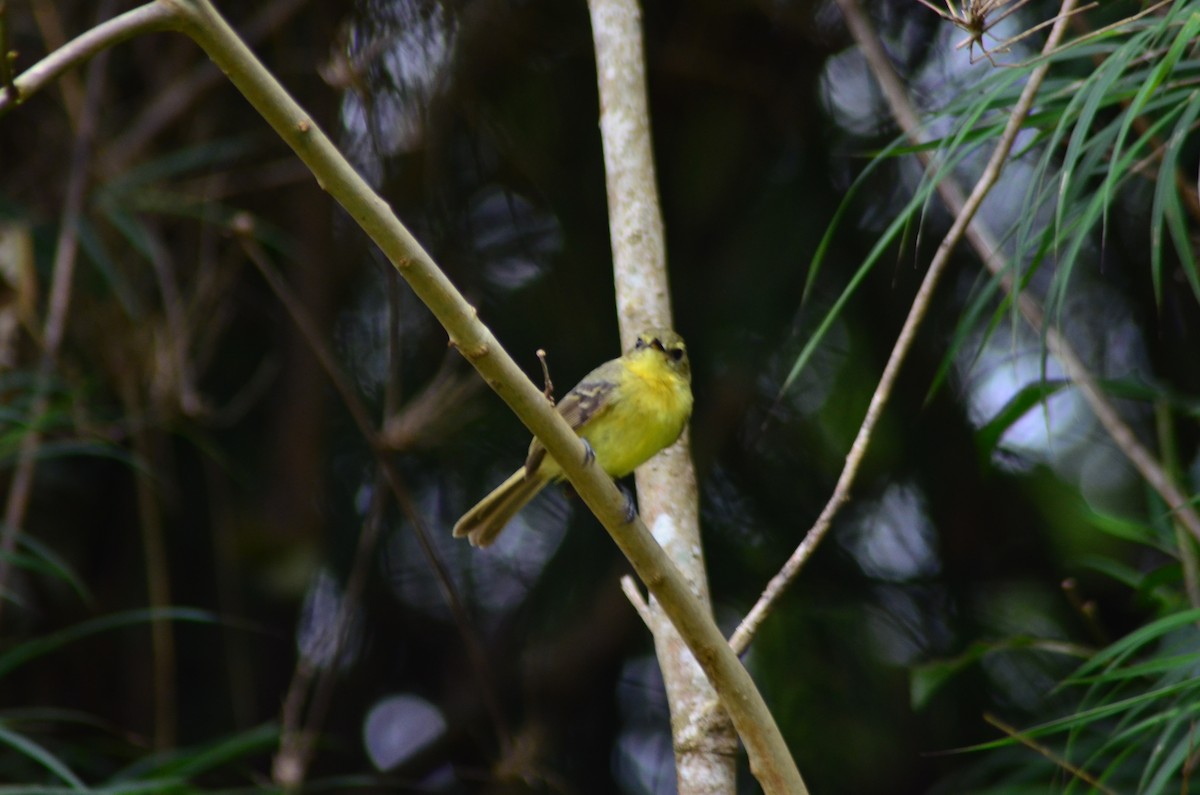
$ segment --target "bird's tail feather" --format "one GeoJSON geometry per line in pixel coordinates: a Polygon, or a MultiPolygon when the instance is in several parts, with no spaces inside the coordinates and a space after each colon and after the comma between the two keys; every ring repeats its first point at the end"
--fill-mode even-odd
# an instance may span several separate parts
{"type": "Polygon", "coordinates": [[[548,480],[539,476],[526,477],[526,467],[522,467],[478,503],[457,522],[452,532],[455,537],[467,536],[472,545],[482,547],[490,545],[515,515],[548,484],[548,480]]]}

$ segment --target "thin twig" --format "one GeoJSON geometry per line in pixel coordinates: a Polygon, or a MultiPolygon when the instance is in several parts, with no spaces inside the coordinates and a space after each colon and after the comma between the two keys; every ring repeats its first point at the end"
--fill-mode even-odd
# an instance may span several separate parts
{"type": "Polygon", "coordinates": [[[14,82],[13,65],[10,55],[8,39],[8,6],[6,0],[0,0],[0,96],[11,97],[14,101],[20,98],[19,90],[14,82]]]}
{"type": "Polygon", "coordinates": [[[1193,719],[1189,724],[1189,728],[1188,747],[1193,749],[1188,755],[1181,769],[1182,777],[1182,782],[1180,790],[1181,795],[1189,795],[1191,777],[1200,761],[1200,746],[1197,745],[1195,736],[1196,724],[1193,719]]]}
{"type": "Polygon", "coordinates": [[[386,503],[383,476],[379,473],[358,541],[353,564],[345,585],[333,623],[333,639],[326,666],[315,665],[301,654],[288,690],[281,717],[280,748],[272,764],[273,779],[288,792],[297,792],[302,790],[318,736],[331,706],[344,646],[348,640],[366,583],[371,560],[384,524],[386,503]],[[311,691],[307,711],[303,710],[304,696],[311,691]]]}
{"type": "MultiPolygon", "coordinates": [[[[63,26],[61,3],[31,3],[31,18],[41,37],[44,51],[48,53],[56,51],[66,43],[68,38],[63,26]]],[[[70,70],[56,82],[56,87],[61,96],[63,110],[72,134],[77,134],[84,103],[84,89],[81,76],[70,70]]]]}
{"type": "Polygon", "coordinates": [[[403,389],[402,375],[403,365],[400,305],[402,298],[402,289],[400,277],[393,268],[384,268],[387,301],[388,357],[388,376],[385,386],[383,416],[391,420],[400,412],[403,389]]]}
{"type": "MultiPolygon", "coordinates": [[[[130,434],[134,453],[143,466],[133,467],[134,485],[143,551],[148,605],[156,612],[168,609],[171,604],[170,570],[162,509],[158,497],[159,479],[155,474],[162,466],[161,441],[156,430],[141,420],[146,414],[142,393],[142,373],[135,369],[116,374],[125,416],[135,419],[130,425],[130,434]]],[[[151,676],[154,711],[154,748],[163,751],[175,746],[178,713],[176,679],[177,657],[173,622],[161,614],[150,620],[151,646],[151,676]]]]}
{"type": "Polygon", "coordinates": [[[305,655],[300,655],[280,711],[280,748],[272,761],[272,780],[286,791],[301,785],[305,778],[309,755],[303,744],[308,741],[301,731],[304,709],[316,670],[312,662],[305,655]]]}
{"type": "Polygon", "coordinates": [[[1078,582],[1074,577],[1068,577],[1061,582],[1060,586],[1069,603],[1075,610],[1096,643],[1101,646],[1108,645],[1111,640],[1098,618],[1097,607],[1095,600],[1085,599],[1080,590],[1078,582]]]}
{"type": "Polygon", "coordinates": [[[14,80],[17,91],[16,98],[9,92],[0,93],[0,117],[53,82],[64,72],[77,66],[114,45],[146,33],[173,29],[181,23],[182,17],[178,8],[164,0],[156,0],[101,23],[48,54],[14,80]]]}
{"type": "MultiPolygon", "coordinates": [[[[998,178],[1022,124],[1030,109],[1049,67],[1049,62],[1042,62],[1032,73],[1011,113],[990,159],[970,196],[964,199],[956,184],[946,175],[939,183],[939,191],[957,216],[933,257],[881,377],[832,495],[816,521],[782,569],[771,580],[758,601],[743,620],[730,640],[731,647],[739,654],[745,650],[760,625],[784,591],[788,588],[829,530],[835,515],[847,500],[877,423],[890,396],[892,388],[927,311],[938,281],[949,263],[952,252],[964,235],[970,236],[977,225],[972,223],[975,213],[998,178]]],[[[905,133],[915,142],[919,142],[918,117],[876,34],[856,0],[838,0],[848,26],[866,58],[905,133]]],[[[1066,19],[1076,0],[1064,0],[1059,16],[1047,39],[1044,50],[1048,52],[1056,46],[1066,29],[1066,19]]],[[[923,151],[920,155],[926,169],[931,168],[931,156],[923,151]]]]}
{"type": "MultiPolygon", "coordinates": [[[[338,364],[305,307],[273,265],[253,236],[253,221],[246,215],[235,220],[234,227],[248,256],[283,305],[334,387],[364,440],[375,457],[381,479],[414,529],[416,537],[430,565],[464,642],[483,702],[502,746],[508,746],[511,737],[489,674],[486,654],[467,611],[455,589],[449,572],[431,539],[429,531],[391,460],[387,447],[371,421],[369,411],[338,364]]],[[[351,572],[351,582],[362,575],[356,573],[367,568],[375,542],[374,534],[360,543],[351,572]]],[[[303,753],[292,753],[285,759],[290,764],[297,761],[305,763],[298,768],[286,767],[284,773],[302,782],[308,757],[303,753]]],[[[350,600],[351,591],[348,583],[345,599],[350,600]]]]}
{"type": "MultiPolygon", "coordinates": [[[[234,516],[228,480],[228,471],[211,456],[204,456],[203,461],[203,486],[212,533],[215,568],[213,581],[219,614],[226,616],[243,616],[249,613],[240,580],[233,574],[241,528],[234,516]]],[[[235,728],[244,729],[257,724],[262,716],[258,706],[258,689],[255,685],[255,655],[249,638],[229,622],[222,622],[223,642],[219,645],[223,648],[229,687],[229,704],[235,728]]],[[[286,716],[286,704],[283,711],[286,716]]]]}
{"type": "Polygon", "coordinates": [[[632,577],[625,575],[620,580],[621,589],[647,628],[653,629],[655,622],[655,617],[651,614],[649,605],[632,577]]]}
{"type": "MultiPolygon", "coordinates": [[[[1053,52],[1043,53],[1040,57],[1044,58],[1052,56],[1057,56],[1066,51],[1075,48],[1116,30],[1128,24],[1153,13],[1166,6],[1172,4],[1176,0],[1158,0],[1160,1],[1129,17],[1124,18],[1068,42],[1053,52]]],[[[1147,53],[1141,56],[1144,59],[1153,57],[1153,53],[1147,53]]]]}
{"type": "Polygon", "coordinates": [[[1116,795],[1116,791],[1106,786],[1097,778],[1047,747],[1037,742],[1031,737],[991,714],[985,714],[984,719],[990,724],[1008,736],[1041,755],[1052,763],[1089,786],[1106,795],[1116,795]]]}
{"type": "MultiPolygon", "coordinates": [[[[105,81],[107,57],[103,52],[90,66],[86,80],[84,109],[70,157],[70,168],[63,201],[63,212],[56,246],[47,311],[42,334],[43,346],[38,364],[30,410],[29,429],[22,438],[4,509],[4,523],[0,531],[0,612],[5,604],[12,556],[22,529],[33,487],[39,449],[42,439],[41,427],[49,406],[49,386],[56,367],[70,308],[73,277],[79,245],[79,230],[89,178],[89,172],[105,81]]],[[[106,0],[98,11],[102,18],[108,14],[112,1],[106,0]]],[[[10,97],[6,91],[0,99],[0,110],[10,97]]]]}
{"type": "MultiPolygon", "coordinates": [[[[1191,607],[1200,607],[1200,564],[1197,559],[1197,547],[1196,540],[1189,536],[1177,518],[1172,518],[1171,525],[1173,529],[1186,592],[1191,607]]],[[[1158,439],[1158,447],[1166,469],[1173,479],[1179,480],[1181,470],[1176,442],[1175,427],[1171,406],[1164,399],[1155,402],[1155,423],[1158,439]]]]}
{"type": "Polygon", "coordinates": [[[554,387],[549,370],[546,351],[540,348],[536,351],[536,355],[540,363],[543,374],[544,384],[543,394],[551,405],[555,404],[554,393],[554,387]]]}
{"type": "MultiPolygon", "coordinates": [[[[1012,46],[1046,27],[1053,25],[1059,18],[1055,17],[1034,25],[1015,36],[1000,42],[993,52],[1009,52],[1012,46]]],[[[1069,16],[1074,17],[1098,6],[1098,2],[1092,2],[1087,5],[1073,9],[1069,16]]],[[[1014,65],[998,64],[1005,67],[1018,68],[1014,65]]],[[[1044,57],[1050,53],[1043,53],[1044,57]]]]}
{"type": "MultiPolygon", "coordinates": [[[[206,412],[206,405],[197,388],[193,364],[188,355],[195,329],[187,324],[185,304],[168,248],[156,233],[148,229],[145,238],[148,256],[158,288],[165,324],[165,333],[163,337],[163,355],[171,382],[165,387],[172,392],[171,399],[177,402],[178,408],[185,416],[196,417],[206,412]]],[[[163,396],[152,394],[152,399],[163,396]]]]}

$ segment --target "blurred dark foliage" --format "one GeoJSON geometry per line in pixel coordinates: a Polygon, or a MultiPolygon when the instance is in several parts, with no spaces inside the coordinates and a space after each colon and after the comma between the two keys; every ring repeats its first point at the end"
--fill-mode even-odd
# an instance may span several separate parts
{"type": "MultiPolygon", "coordinates": [[[[91,595],[84,600],[59,578],[18,569],[3,616],[5,650],[93,617],[148,606],[146,520],[137,500],[140,472],[162,529],[170,605],[203,607],[222,621],[174,626],[172,743],[184,749],[278,719],[297,660],[340,670],[310,779],[376,772],[400,791],[671,792],[669,735],[648,635],[616,586],[626,565],[573,499],[554,493],[528,511],[523,541],[482,555],[446,537],[456,516],[521,462],[528,435],[446,346],[445,334],[235,91],[217,78],[192,91],[210,65],[186,38],[159,33],[117,47],[109,64],[85,211],[88,241],[81,251],[48,439],[87,441],[95,451],[41,461],[24,531],[61,558],[91,595]],[[397,449],[391,457],[472,619],[469,628],[453,618],[408,518],[391,503],[341,663],[305,644],[330,630],[377,479],[375,462],[297,330],[230,230],[244,213],[397,449]],[[445,725],[422,747],[371,759],[368,714],[397,693],[433,704],[445,725]],[[173,97],[182,105],[166,124],[139,138],[147,110],[173,97]],[[164,299],[163,268],[181,297],[178,318],[164,299]],[[486,667],[474,668],[466,635],[486,650],[486,667]]],[[[717,619],[730,631],[821,510],[946,219],[933,210],[917,244],[898,249],[872,274],[794,390],[778,395],[796,353],[871,246],[873,218],[890,212],[901,169],[879,171],[833,244],[813,293],[803,296],[810,259],[854,173],[896,133],[877,98],[869,133],[835,124],[826,101],[829,61],[849,45],[834,8],[823,3],[647,2],[645,13],[650,100],[677,324],[693,355],[696,408],[691,430],[717,619]]],[[[910,667],[961,653],[974,641],[1042,633],[1087,645],[1121,635],[1149,611],[1147,602],[1077,564],[1081,548],[1152,569],[1163,561],[1089,530],[1076,507],[1080,497],[1045,465],[1006,469],[980,459],[967,403],[958,385],[927,394],[961,309],[961,289],[942,289],[838,527],[769,621],[747,657],[813,792],[917,793],[976,760],[942,752],[998,736],[984,712],[1026,721],[1071,660],[1017,651],[961,672],[918,709],[910,700],[910,667]],[[886,521],[928,528],[906,569],[871,569],[857,527],[886,521]],[[1069,574],[1098,609],[1099,639],[1057,586],[1069,574]]],[[[594,70],[586,6],[557,0],[360,0],[352,5],[275,0],[266,4],[219,4],[240,31],[271,8],[288,12],[253,43],[258,54],[369,177],[532,377],[541,382],[534,351],[543,347],[560,391],[617,350],[594,70]]],[[[3,677],[3,710],[34,713],[35,737],[93,780],[105,780],[154,746],[156,661],[144,623],[81,639],[3,677]],[[90,717],[57,723],[49,709],[90,717]]],[[[40,296],[48,285],[82,82],[77,72],[0,121],[0,216],[32,231],[40,296]]],[[[1157,374],[1182,392],[1197,392],[1195,303],[1172,299],[1158,308],[1142,271],[1136,230],[1113,227],[1100,278],[1123,293],[1157,374]]],[[[45,52],[49,24],[75,35],[94,23],[92,2],[8,3],[9,41],[24,68],[45,52]]],[[[915,71],[931,64],[937,19],[904,2],[874,7],[901,64],[915,71]]],[[[264,780],[270,746],[199,780],[212,787],[264,780]]],[[[9,393],[36,362],[36,330],[26,329],[9,393]]],[[[0,761],[0,781],[40,780],[27,759],[0,761]]],[[[1195,424],[1179,429],[1181,459],[1195,454],[1195,424]]],[[[977,268],[965,254],[957,277],[969,285],[977,268]]]]}

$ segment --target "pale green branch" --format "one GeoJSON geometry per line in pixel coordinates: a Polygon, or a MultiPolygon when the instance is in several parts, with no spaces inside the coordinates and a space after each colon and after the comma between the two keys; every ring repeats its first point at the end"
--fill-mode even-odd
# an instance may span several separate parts
{"type": "Polygon", "coordinates": [[[159,0],[133,9],[96,26],[49,54],[14,80],[15,97],[12,90],[0,91],[0,117],[35,94],[60,76],[63,72],[80,65],[102,50],[143,34],[175,28],[181,17],[170,3],[159,0]]]}

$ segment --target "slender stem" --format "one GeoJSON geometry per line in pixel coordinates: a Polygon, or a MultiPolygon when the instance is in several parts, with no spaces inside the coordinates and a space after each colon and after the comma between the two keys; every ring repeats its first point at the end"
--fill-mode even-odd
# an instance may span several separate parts
{"type": "MultiPolygon", "coordinates": [[[[68,40],[63,24],[61,9],[57,3],[33,3],[30,10],[31,19],[40,36],[44,51],[51,53],[61,48],[68,40]]],[[[62,106],[69,128],[73,134],[78,132],[79,121],[84,103],[84,93],[83,82],[79,75],[71,71],[66,71],[55,82],[55,86],[61,97],[62,106]]]]}
{"type": "Polygon", "coordinates": [[[64,71],[77,66],[110,47],[142,34],[175,28],[181,18],[170,0],[155,0],[99,24],[49,54],[14,80],[16,92],[8,91],[0,92],[0,117],[57,79],[64,71]]]}
{"type": "MultiPolygon", "coordinates": [[[[1200,607],[1200,566],[1197,559],[1197,547],[1195,539],[1191,538],[1177,519],[1172,519],[1171,523],[1174,533],[1188,601],[1193,608],[1200,607]]],[[[1178,452],[1176,445],[1175,424],[1171,407],[1166,400],[1160,400],[1155,403],[1155,423],[1159,450],[1165,466],[1172,478],[1178,479],[1180,475],[1178,452]]]]}
{"type": "MultiPolygon", "coordinates": [[[[793,581],[831,527],[833,518],[849,496],[875,427],[889,398],[896,379],[927,311],[938,281],[949,263],[951,254],[964,235],[976,240],[981,225],[972,222],[976,212],[997,180],[1014,142],[1049,68],[1049,61],[1043,61],[1032,73],[1009,117],[1007,124],[984,171],[969,197],[963,198],[960,189],[947,175],[938,182],[939,192],[957,216],[935,253],[886,365],[832,495],[815,523],[731,637],[730,644],[739,654],[746,649],[753,636],[778,599],[793,581]]],[[[920,132],[917,115],[877,36],[856,0],[837,0],[848,26],[864,54],[892,109],[893,114],[909,137],[919,143],[920,132]]],[[[1050,52],[1060,41],[1066,29],[1066,21],[1075,0],[1064,0],[1060,14],[1046,41],[1043,52],[1050,52]]],[[[923,163],[927,170],[933,164],[928,153],[921,152],[923,163]]],[[[990,260],[995,248],[989,247],[986,259],[990,260]]]]}
{"type": "MultiPolygon", "coordinates": [[[[272,763],[273,780],[287,792],[301,792],[321,728],[331,707],[344,647],[350,640],[361,597],[366,585],[368,566],[384,523],[386,504],[384,484],[378,481],[372,490],[371,499],[359,537],[353,566],[344,588],[333,623],[333,641],[327,664],[318,667],[301,655],[286,698],[280,734],[280,749],[272,763]],[[302,716],[303,695],[312,687],[307,713],[302,716]]],[[[376,480],[383,481],[382,474],[376,480]]]]}
{"type": "Polygon", "coordinates": [[[9,55],[8,32],[8,5],[6,0],[0,0],[0,96],[19,98],[19,91],[14,82],[13,65],[9,55]]]}
{"type": "MultiPolygon", "coordinates": [[[[493,683],[489,676],[486,654],[466,608],[454,587],[450,573],[432,541],[430,533],[395,468],[380,434],[372,424],[369,411],[340,367],[308,311],[251,235],[253,221],[242,215],[234,224],[246,253],[286,310],[336,391],[376,460],[381,486],[386,486],[413,528],[462,637],[483,703],[503,747],[511,744],[511,734],[505,721],[493,683]]],[[[295,787],[303,781],[310,756],[309,739],[323,715],[318,712],[316,721],[311,714],[305,733],[297,731],[296,724],[285,723],[275,767],[277,780],[295,787]]],[[[345,591],[344,602],[347,612],[357,604],[379,532],[379,522],[369,518],[364,526],[345,591]]],[[[314,670],[300,662],[294,674],[289,693],[306,691],[314,670]]],[[[322,710],[331,683],[326,671],[317,683],[313,710],[322,710]]],[[[398,339],[393,339],[389,347],[398,347],[398,339]]],[[[298,696],[290,695],[286,703],[292,703],[298,696]]],[[[396,399],[389,393],[388,404],[396,399]]]]}
{"type": "MultiPolygon", "coordinates": [[[[134,453],[144,466],[134,469],[134,487],[141,535],[148,603],[154,611],[166,611],[171,605],[170,570],[164,519],[158,496],[159,480],[154,474],[163,463],[162,440],[155,429],[136,421],[131,424],[131,438],[134,453]]],[[[176,679],[177,659],[173,621],[159,614],[150,621],[152,657],[151,679],[154,707],[154,747],[161,752],[176,745],[178,714],[176,679]]],[[[141,373],[128,371],[117,375],[118,386],[126,416],[137,418],[144,417],[145,408],[141,392],[143,385],[141,373]]]]}
{"type": "MultiPolygon", "coordinates": [[[[88,176],[103,90],[107,58],[103,53],[88,70],[83,111],[70,158],[70,167],[63,203],[63,210],[55,252],[47,310],[42,333],[42,348],[36,373],[30,412],[29,429],[21,440],[16,464],[6,497],[0,539],[0,611],[7,600],[1,597],[6,591],[10,574],[10,562],[23,526],[34,483],[38,454],[42,439],[42,425],[49,406],[49,389],[63,339],[71,301],[73,277],[79,245],[79,229],[89,180],[88,176]]],[[[4,92],[0,99],[0,113],[6,103],[13,100],[11,92],[4,92]]],[[[15,81],[22,92],[26,91],[23,75],[15,81]]]]}
{"type": "Polygon", "coordinates": [[[1103,795],[1117,795],[1116,791],[1106,786],[1101,780],[1074,764],[1070,760],[1013,726],[990,714],[985,714],[984,719],[989,723],[1011,738],[1041,755],[1052,763],[1103,795]]]}

